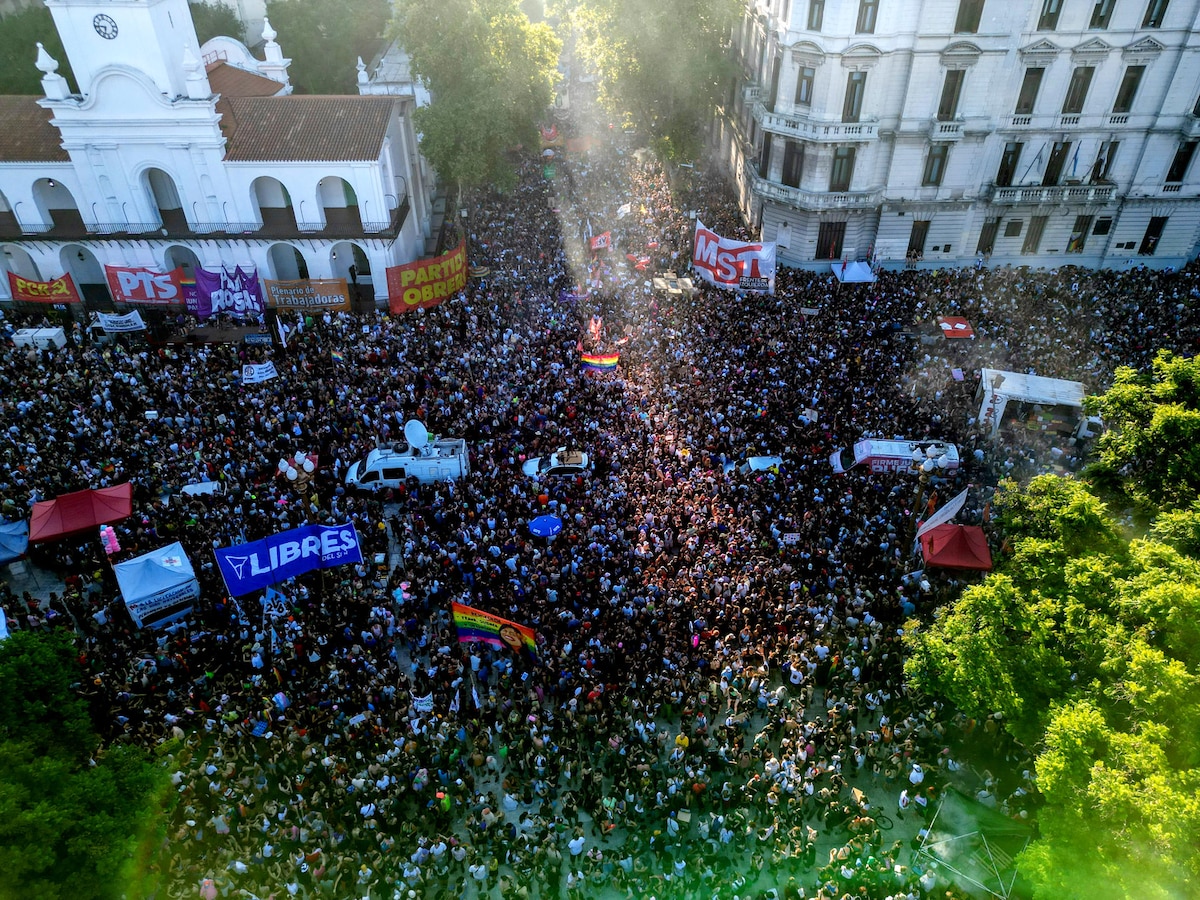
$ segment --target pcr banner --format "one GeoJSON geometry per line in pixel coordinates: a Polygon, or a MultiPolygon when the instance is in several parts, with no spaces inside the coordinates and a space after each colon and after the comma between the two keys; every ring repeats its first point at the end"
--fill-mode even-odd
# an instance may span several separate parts
{"type": "Polygon", "coordinates": [[[333,526],[307,525],[246,544],[214,549],[214,554],[231,596],[242,596],[314,570],[330,568],[346,564],[364,562],[353,522],[333,526]]]}
{"type": "Polygon", "coordinates": [[[275,281],[264,279],[267,306],[279,310],[328,311],[350,311],[351,305],[346,279],[311,279],[288,281],[275,281]]]}
{"type": "Polygon", "coordinates": [[[8,278],[13,301],[18,301],[57,304],[77,304],[83,302],[69,273],[48,282],[31,281],[9,272],[8,278]]]}
{"type": "Polygon", "coordinates": [[[466,287],[468,274],[465,241],[461,241],[456,248],[441,256],[386,269],[390,313],[399,314],[418,308],[430,308],[453,296],[466,287]]]}
{"type": "Polygon", "coordinates": [[[195,283],[187,280],[181,267],[165,273],[148,268],[111,266],[105,265],[105,274],[114,302],[137,305],[166,306],[183,306],[189,302],[189,293],[194,306],[195,283]]]}
{"type": "Polygon", "coordinates": [[[748,243],[725,238],[708,229],[697,218],[692,264],[702,278],[715,286],[730,290],[775,293],[776,243],[748,243]]]}
{"type": "Polygon", "coordinates": [[[146,330],[146,326],[142,320],[139,312],[134,311],[124,315],[97,313],[98,323],[106,333],[128,333],[146,330]]]}

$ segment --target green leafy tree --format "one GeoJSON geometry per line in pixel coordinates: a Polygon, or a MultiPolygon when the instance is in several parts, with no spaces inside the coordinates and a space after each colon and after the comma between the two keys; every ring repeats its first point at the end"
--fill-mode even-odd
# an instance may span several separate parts
{"type": "Polygon", "coordinates": [[[1187,896],[1200,875],[1200,681],[1200,562],[1159,541],[1125,537],[1100,500],[1083,483],[1044,475],[1023,490],[1006,483],[997,502],[998,522],[1010,547],[997,572],[938,612],[930,626],[909,623],[907,673],[917,686],[953,701],[961,710],[977,716],[1000,710],[1010,733],[1037,751],[1037,786],[1044,802],[1038,817],[1039,837],[1019,861],[1041,900],[1098,896],[1168,898],[1187,896]]]}
{"type": "Polygon", "coordinates": [[[227,36],[244,41],[244,28],[233,9],[225,4],[213,0],[213,2],[192,2],[189,6],[198,41],[202,45],[214,36],[227,36]]]}
{"type": "Polygon", "coordinates": [[[356,60],[360,56],[369,61],[382,46],[382,34],[388,21],[389,7],[387,0],[268,0],[267,13],[285,55],[293,60],[288,74],[295,91],[302,94],[356,94],[356,60]]]}
{"type": "Polygon", "coordinates": [[[74,89],[75,80],[50,12],[45,6],[38,4],[0,17],[0,95],[42,95],[41,72],[34,65],[37,55],[36,44],[41,41],[47,52],[59,62],[58,73],[64,76],[74,89]]]}
{"type": "Polygon", "coordinates": [[[161,806],[170,789],[163,769],[154,766],[140,748],[116,746],[100,752],[85,705],[71,687],[83,675],[69,637],[62,632],[40,633],[21,631],[0,644],[0,873],[0,898],[30,900],[105,900],[125,897],[131,887],[153,887],[146,862],[153,854],[162,826],[161,806]]]}
{"type": "Polygon", "coordinates": [[[1089,473],[1109,489],[1126,493],[1149,511],[1190,505],[1200,491],[1200,359],[1179,357],[1168,351],[1159,351],[1148,374],[1123,366],[1115,372],[1114,384],[1105,394],[1087,399],[1088,412],[1101,416],[1107,428],[1097,441],[1098,458],[1089,473]]]}
{"type": "Polygon", "coordinates": [[[431,104],[414,112],[414,120],[421,137],[421,149],[444,181],[464,187],[494,185],[505,188],[515,181],[515,172],[505,153],[518,145],[536,147],[538,124],[551,102],[561,44],[547,24],[532,24],[515,0],[446,0],[434,5],[418,0],[397,0],[392,28],[410,57],[414,73],[426,83],[432,96],[431,104]]]}
{"type": "Polygon", "coordinates": [[[28,631],[16,631],[0,645],[0,740],[20,741],[38,752],[54,752],[84,759],[96,743],[86,704],[72,689],[72,681],[83,676],[69,635],[57,631],[44,634],[28,631]]]}
{"type": "Polygon", "coordinates": [[[573,7],[579,57],[600,76],[599,99],[611,115],[624,123],[646,129],[664,157],[691,160],[700,153],[703,138],[719,103],[732,84],[738,68],[732,57],[730,37],[743,6],[735,0],[661,0],[652,4],[636,0],[577,0],[573,7]]]}

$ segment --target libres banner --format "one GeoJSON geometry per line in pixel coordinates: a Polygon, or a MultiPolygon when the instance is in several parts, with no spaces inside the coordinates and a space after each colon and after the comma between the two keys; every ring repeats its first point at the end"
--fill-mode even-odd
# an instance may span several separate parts
{"type": "Polygon", "coordinates": [[[233,270],[223,269],[213,272],[203,269],[196,269],[196,305],[194,310],[189,309],[202,320],[216,314],[225,313],[235,317],[263,314],[264,301],[256,269],[243,270],[239,267],[233,270]]]}
{"type": "Polygon", "coordinates": [[[466,287],[468,274],[465,241],[461,241],[456,248],[441,256],[386,269],[390,312],[394,314],[404,313],[413,309],[437,306],[466,287]]]}
{"type": "Polygon", "coordinates": [[[32,281],[8,272],[8,278],[13,301],[59,304],[82,303],[81,298],[69,273],[48,282],[32,281]]]}
{"type": "Polygon", "coordinates": [[[774,293],[776,262],[776,243],[744,242],[725,238],[708,229],[697,218],[694,237],[693,265],[703,279],[718,287],[733,290],[774,293]]]}
{"type": "Polygon", "coordinates": [[[310,279],[287,281],[275,281],[263,279],[268,307],[278,309],[314,311],[350,311],[351,303],[346,279],[310,279]]]}
{"type": "Polygon", "coordinates": [[[114,301],[127,304],[161,306],[195,306],[195,282],[187,279],[181,266],[167,273],[143,267],[122,267],[105,265],[105,275],[114,301]]]}
{"type": "Polygon", "coordinates": [[[239,596],[262,589],[313,570],[364,562],[353,522],[333,526],[307,525],[246,544],[217,549],[213,552],[231,595],[239,596]]]}

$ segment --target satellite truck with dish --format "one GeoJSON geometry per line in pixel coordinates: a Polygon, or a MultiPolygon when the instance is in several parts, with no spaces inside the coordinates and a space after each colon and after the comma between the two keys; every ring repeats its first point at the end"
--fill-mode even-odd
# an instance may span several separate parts
{"type": "Polygon", "coordinates": [[[461,438],[431,438],[424,424],[415,418],[405,422],[404,431],[407,447],[383,444],[370,451],[364,459],[350,466],[345,480],[348,487],[371,491],[394,489],[403,485],[409,477],[421,483],[432,483],[465,477],[469,472],[469,455],[466,441],[461,438]]]}

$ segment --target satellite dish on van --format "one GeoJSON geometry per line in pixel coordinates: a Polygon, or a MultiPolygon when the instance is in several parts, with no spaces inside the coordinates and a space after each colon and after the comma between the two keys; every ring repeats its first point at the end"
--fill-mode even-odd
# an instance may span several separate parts
{"type": "Polygon", "coordinates": [[[406,439],[411,447],[418,450],[424,448],[428,441],[428,432],[426,427],[421,421],[414,419],[409,419],[404,426],[404,434],[406,439]]]}

